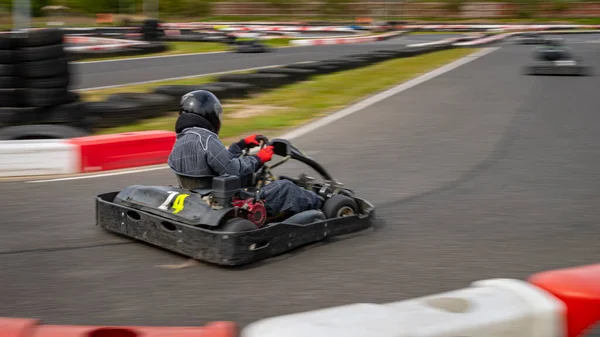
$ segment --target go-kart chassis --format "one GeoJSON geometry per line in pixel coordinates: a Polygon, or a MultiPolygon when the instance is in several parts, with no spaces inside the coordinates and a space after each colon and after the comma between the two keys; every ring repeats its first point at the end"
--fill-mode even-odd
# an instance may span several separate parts
{"type": "Polygon", "coordinates": [[[307,224],[297,224],[282,222],[272,223],[267,226],[250,231],[240,232],[225,232],[209,227],[194,226],[162,217],[150,212],[114,203],[113,201],[119,192],[110,192],[96,196],[96,225],[106,230],[138,240],[199,260],[220,265],[233,266],[251,263],[266,259],[304,245],[320,241],[328,238],[360,231],[371,227],[374,214],[374,206],[366,200],[354,197],[359,207],[359,213],[351,216],[323,220],[307,224]]]}
{"type": "Polygon", "coordinates": [[[526,66],[524,70],[525,74],[529,75],[546,76],[587,76],[591,74],[591,67],[583,65],[574,60],[560,60],[558,61],[541,61],[535,64],[526,66]]]}

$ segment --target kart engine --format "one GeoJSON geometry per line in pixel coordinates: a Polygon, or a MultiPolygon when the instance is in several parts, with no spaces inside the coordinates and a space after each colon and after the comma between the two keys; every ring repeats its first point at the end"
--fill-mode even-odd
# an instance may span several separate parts
{"type": "Polygon", "coordinates": [[[267,218],[267,212],[263,202],[259,200],[260,201],[254,201],[254,198],[249,198],[247,199],[241,199],[233,200],[232,205],[238,209],[238,215],[240,212],[242,216],[257,225],[257,227],[261,227],[265,222],[267,218]]]}

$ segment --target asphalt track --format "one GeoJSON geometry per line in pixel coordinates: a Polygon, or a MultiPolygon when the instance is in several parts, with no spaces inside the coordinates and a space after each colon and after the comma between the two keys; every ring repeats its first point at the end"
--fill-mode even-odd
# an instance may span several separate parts
{"type": "Polygon", "coordinates": [[[433,41],[445,38],[447,35],[435,34],[421,35],[403,36],[384,41],[374,43],[339,45],[309,46],[282,48],[270,53],[250,54],[241,54],[232,52],[200,54],[180,56],[146,58],[146,59],[121,60],[105,62],[77,63],[73,64],[74,82],[71,87],[77,90],[124,84],[135,82],[152,81],[176,77],[232,71],[248,68],[261,67],[299,62],[324,60],[354,53],[358,53],[381,48],[389,48],[390,44],[400,45],[433,41]]]}
{"type": "MultiPolygon", "coordinates": [[[[1,184],[2,196],[0,211],[2,215],[0,293],[0,316],[43,318],[47,323],[66,324],[199,325],[212,320],[234,320],[243,324],[265,317],[356,302],[385,302],[460,288],[475,280],[498,277],[523,278],[536,271],[597,262],[598,257],[600,178],[600,143],[598,136],[597,88],[600,77],[522,77],[520,67],[531,60],[531,47],[505,44],[498,50],[293,141],[330,169],[335,176],[378,206],[378,215],[387,223],[381,228],[325,245],[303,249],[267,262],[240,269],[227,269],[204,265],[171,271],[158,265],[183,263],[185,258],[108,234],[94,227],[94,195],[133,184],[167,184],[176,182],[167,170],[82,180],[39,183],[10,182],[1,184]]],[[[574,49],[587,62],[600,70],[597,44],[573,44],[574,49]]],[[[299,173],[297,165],[289,165],[286,174],[299,173]]]]}

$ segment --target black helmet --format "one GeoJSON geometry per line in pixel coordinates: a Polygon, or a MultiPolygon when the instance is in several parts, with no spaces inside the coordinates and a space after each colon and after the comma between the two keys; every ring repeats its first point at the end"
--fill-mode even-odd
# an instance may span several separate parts
{"type": "Polygon", "coordinates": [[[215,95],[208,91],[204,90],[196,90],[183,95],[180,102],[180,110],[179,108],[180,115],[186,113],[195,114],[200,116],[207,120],[214,127],[214,131],[218,134],[220,129],[223,111],[220,101],[215,95]]]}

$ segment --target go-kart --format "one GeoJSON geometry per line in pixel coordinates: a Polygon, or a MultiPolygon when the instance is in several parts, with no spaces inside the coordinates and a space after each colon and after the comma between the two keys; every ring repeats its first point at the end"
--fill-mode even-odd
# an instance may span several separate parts
{"type": "Polygon", "coordinates": [[[250,41],[246,41],[234,42],[234,51],[238,53],[258,53],[271,52],[272,50],[270,47],[262,43],[258,40],[252,40],[250,41]]]}
{"type": "Polygon", "coordinates": [[[526,66],[523,72],[527,75],[581,76],[586,76],[591,74],[591,68],[582,64],[582,61],[574,56],[571,49],[563,44],[562,39],[548,39],[544,45],[539,47],[534,50],[534,58],[538,63],[526,66]]]}
{"type": "MultiPolygon", "coordinates": [[[[297,247],[332,237],[367,229],[373,225],[374,207],[370,202],[356,196],[354,192],[335,180],[320,164],[304,154],[287,140],[275,139],[270,143],[274,148],[274,154],[283,158],[273,165],[264,164],[255,174],[244,177],[227,175],[204,179],[178,175],[179,186],[155,186],[133,185],[118,191],[101,194],[96,197],[96,224],[106,230],[139,240],[200,260],[221,265],[240,265],[259,261],[285,252],[297,247]],[[278,178],[289,180],[301,187],[315,192],[326,200],[322,208],[291,214],[268,215],[265,206],[258,193],[263,186],[277,180],[271,170],[291,159],[304,163],[322,176],[325,181],[319,182],[303,173],[298,179],[282,176],[278,178]]],[[[249,155],[247,150],[241,156],[249,155]]]]}

